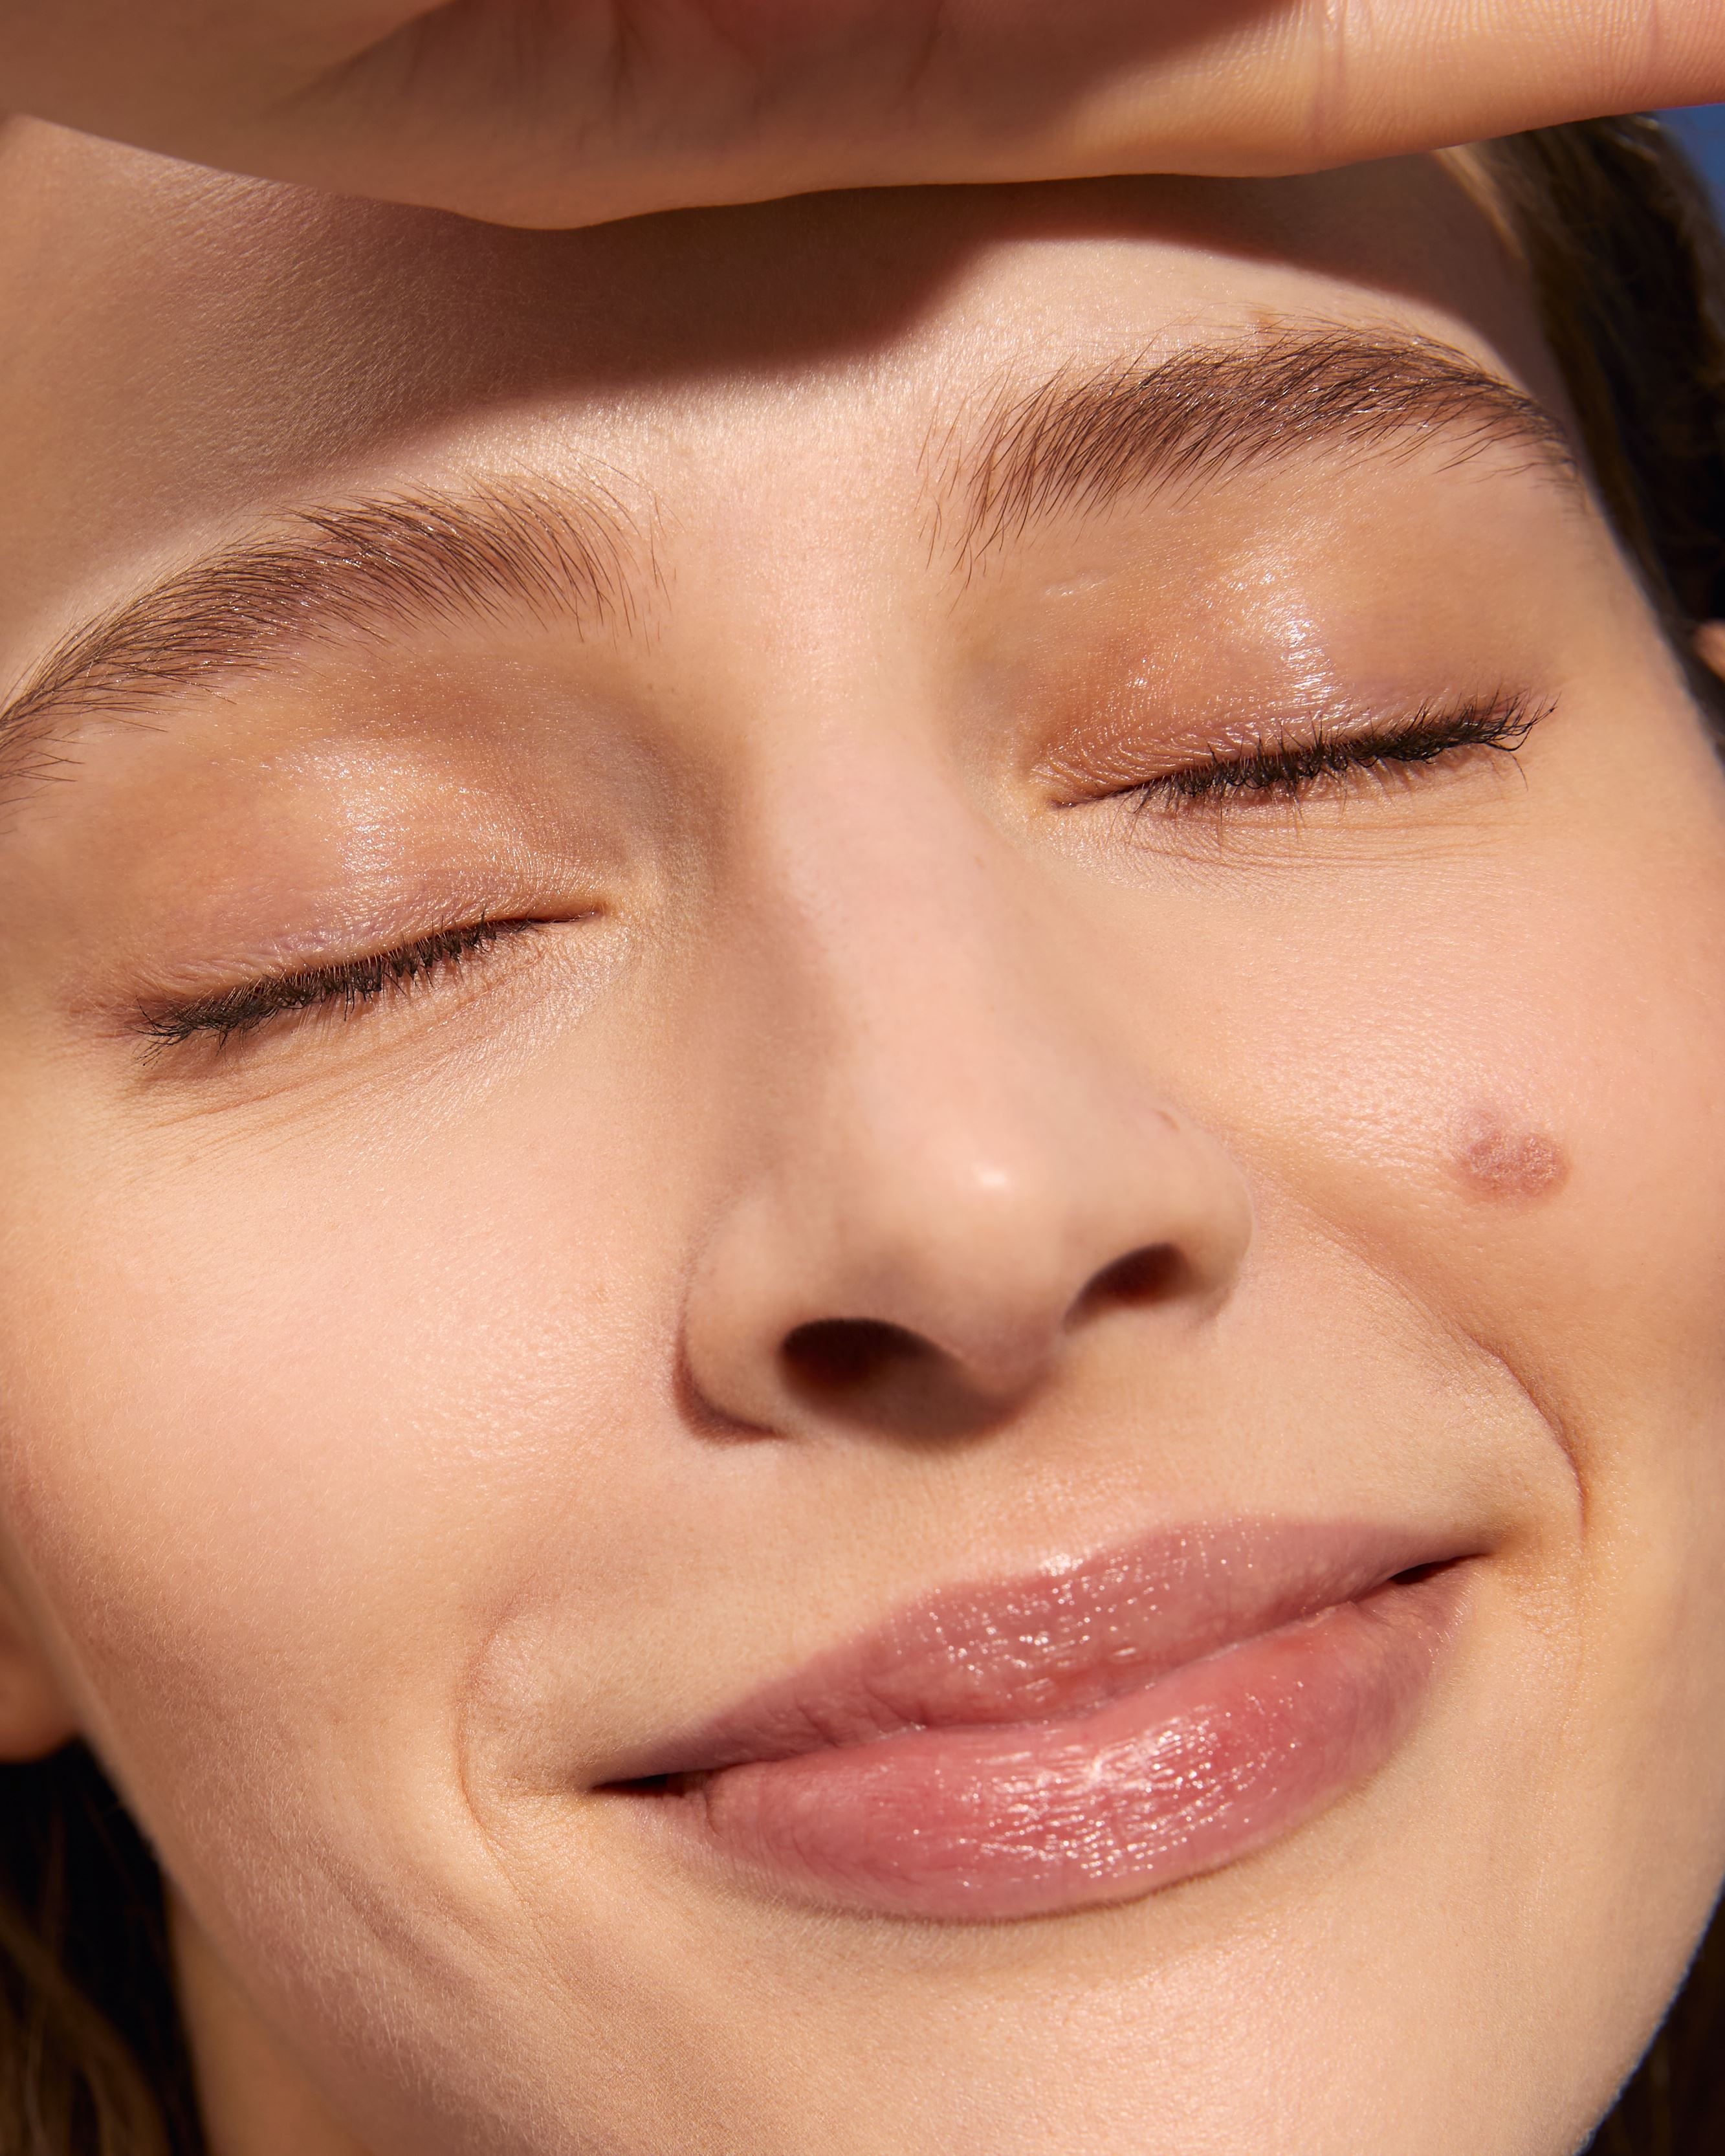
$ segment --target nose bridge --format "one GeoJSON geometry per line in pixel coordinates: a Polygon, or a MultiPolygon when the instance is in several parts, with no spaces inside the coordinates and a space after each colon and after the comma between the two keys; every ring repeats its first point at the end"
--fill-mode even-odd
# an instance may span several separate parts
{"type": "Polygon", "coordinates": [[[955,773],[913,749],[899,755],[835,756],[824,783],[805,787],[797,836],[782,860],[788,966],[807,1018],[798,1108],[780,1140],[780,1173],[800,1184],[799,1204],[843,1207],[850,1265],[880,1301],[894,1273],[901,1297],[913,1265],[931,1290],[939,1270],[980,1324],[984,1300],[1009,1324],[1013,1304],[1057,1294],[1086,1250],[1129,1230],[1108,1224],[1105,1183],[1127,1155],[1167,1146],[1168,1117],[1144,1072],[1132,1073],[1082,1000],[1042,907],[1035,873],[955,773]]]}
{"type": "Polygon", "coordinates": [[[824,1089],[870,1102],[870,1123],[914,1146],[952,1119],[973,1135],[965,1150],[980,1152],[1007,1141],[1008,1103],[1036,1084],[1035,937],[1019,899],[1010,846],[973,805],[956,778],[946,783],[913,758],[838,755],[824,780],[807,788],[794,833],[781,855],[786,932],[797,947],[790,959],[806,997],[811,1039],[824,1089]]]}

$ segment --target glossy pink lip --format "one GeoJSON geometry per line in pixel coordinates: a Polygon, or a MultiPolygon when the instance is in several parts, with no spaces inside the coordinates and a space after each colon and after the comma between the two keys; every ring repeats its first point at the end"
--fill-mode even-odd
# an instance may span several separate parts
{"type": "Polygon", "coordinates": [[[637,1762],[608,1789],[652,1809],[665,1826],[799,1900],[906,1916],[975,1920],[1031,1915],[1127,1898],[1225,1864],[1286,1832],[1381,1767],[1412,1725],[1458,1608],[1466,1548],[1437,1537],[1353,1525],[1293,1525],[1259,1522],[1163,1534],[1009,1582],[945,1589],[637,1762]]]}

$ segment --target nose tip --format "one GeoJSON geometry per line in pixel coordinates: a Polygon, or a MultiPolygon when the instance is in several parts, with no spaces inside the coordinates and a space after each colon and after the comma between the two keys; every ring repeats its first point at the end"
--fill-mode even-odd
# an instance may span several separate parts
{"type": "Polygon", "coordinates": [[[1089,1327],[1121,1313],[1202,1312],[1227,1292],[1250,1227],[1243,1188],[1212,1140],[1158,1109],[1126,1130],[1042,1128],[1039,1147],[993,1147],[984,1158],[956,1131],[887,1153],[867,1141],[788,1147],[768,1177],[730,1210],[702,1257],[685,1317],[685,1363],[696,1394],[733,1422],[781,1432],[825,1425],[922,1437],[962,1435],[999,1424],[1046,1383],[1089,1327]]]}

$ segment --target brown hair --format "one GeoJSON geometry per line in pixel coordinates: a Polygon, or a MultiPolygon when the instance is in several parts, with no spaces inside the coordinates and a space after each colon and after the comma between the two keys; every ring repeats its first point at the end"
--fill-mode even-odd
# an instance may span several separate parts
{"type": "MultiPolygon", "coordinates": [[[[1725,693],[1689,649],[1693,624],[1725,616],[1725,251],[1695,177],[1666,133],[1651,118],[1588,121],[1510,137],[1466,153],[1531,278],[1547,338],[1565,378],[1603,496],[1705,704],[1725,737],[1725,693]]],[[[160,1878],[146,1847],[90,1754],[76,1744],[49,1761],[0,1769],[0,2149],[7,2156],[203,2156],[189,2066],[172,2000],[160,1878]]],[[[1658,2037],[1592,2142],[1593,2156],[1717,2156],[1725,2148],[1725,1917],[1717,1922],[1658,2037]]]]}

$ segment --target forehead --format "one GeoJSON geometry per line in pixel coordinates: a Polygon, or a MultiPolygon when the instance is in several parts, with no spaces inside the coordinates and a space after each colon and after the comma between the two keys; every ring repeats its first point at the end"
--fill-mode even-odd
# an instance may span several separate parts
{"type": "Polygon", "coordinates": [[[1440,336],[1558,403],[1527,303],[1485,218],[1445,167],[1421,158],[1306,178],[1250,183],[1155,179],[1007,188],[884,191],[655,218],[572,234],[526,233],[212,174],[27,122],[11,122],[0,141],[0,288],[7,293],[0,394],[0,657],[13,653],[161,560],[293,496],[378,480],[436,445],[532,461],[536,444],[711,441],[782,419],[788,402],[820,408],[819,440],[839,449],[845,412],[901,429],[908,446],[1016,367],[1029,377],[1279,315],[1401,324],[1440,336]]]}

